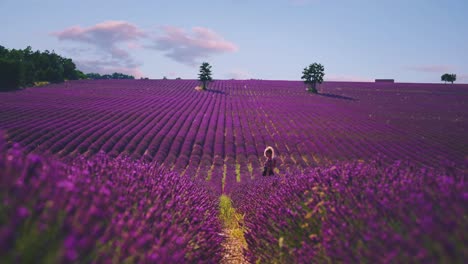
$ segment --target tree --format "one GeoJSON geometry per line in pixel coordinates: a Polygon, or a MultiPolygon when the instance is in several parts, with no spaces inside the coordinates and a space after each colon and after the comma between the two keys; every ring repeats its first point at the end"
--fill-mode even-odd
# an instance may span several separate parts
{"type": "Polygon", "coordinates": [[[6,48],[0,45],[0,58],[6,57],[9,53],[9,50],[6,48]]]}
{"type": "Polygon", "coordinates": [[[101,75],[98,73],[87,73],[86,76],[88,79],[101,79],[101,75]]]}
{"type": "Polygon", "coordinates": [[[454,84],[452,83],[456,81],[456,74],[452,74],[446,73],[441,76],[441,80],[445,82],[445,83],[448,82],[452,82],[450,83],[454,84]]]}
{"type": "Polygon", "coordinates": [[[63,77],[66,79],[71,80],[75,80],[79,79],[78,72],[76,69],[76,66],[71,59],[63,58],[61,58],[61,60],[63,67],[63,77]]]}
{"type": "Polygon", "coordinates": [[[76,74],[77,78],[78,76],[78,79],[82,80],[80,79],[88,79],[87,75],[82,72],[79,70],[75,70],[76,74]]]}
{"type": "Polygon", "coordinates": [[[52,67],[48,67],[44,72],[45,80],[52,83],[59,83],[64,81],[63,75],[63,71],[61,71],[58,69],[52,67]]]}
{"type": "Polygon", "coordinates": [[[15,89],[19,87],[20,86],[23,74],[23,70],[19,61],[9,60],[2,58],[0,58],[0,91],[6,91],[15,89]]]}
{"type": "Polygon", "coordinates": [[[310,92],[317,93],[316,84],[319,83],[319,84],[323,82],[324,72],[324,66],[320,64],[316,63],[312,63],[314,64],[311,64],[303,70],[303,76],[300,78],[305,80],[304,81],[310,92]]]}
{"type": "Polygon", "coordinates": [[[206,90],[207,86],[207,82],[212,81],[211,72],[211,68],[212,66],[208,64],[210,63],[205,62],[204,61],[200,67],[199,79],[202,83],[202,89],[205,90],[206,90]]]}

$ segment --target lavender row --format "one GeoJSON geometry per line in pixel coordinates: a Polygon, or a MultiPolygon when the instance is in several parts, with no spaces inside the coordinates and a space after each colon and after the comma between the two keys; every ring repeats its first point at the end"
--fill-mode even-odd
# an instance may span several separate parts
{"type": "Polygon", "coordinates": [[[283,178],[262,178],[247,184],[240,185],[233,189],[231,197],[238,212],[245,214],[245,225],[248,248],[246,254],[250,261],[292,263],[466,263],[467,259],[466,247],[468,222],[464,216],[467,215],[468,189],[464,172],[448,164],[443,171],[417,167],[399,162],[389,166],[379,162],[357,163],[344,163],[327,168],[317,168],[307,173],[283,178]]]}
{"type": "Polygon", "coordinates": [[[68,159],[81,154],[92,156],[102,150],[112,156],[129,156],[133,159],[163,164],[166,168],[201,179],[213,179],[215,185],[232,185],[239,181],[247,181],[260,175],[263,149],[268,145],[274,146],[277,154],[279,175],[298,168],[302,169],[332,163],[338,160],[371,160],[379,152],[391,163],[397,159],[406,159],[420,165],[440,166],[441,160],[449,160],[461,163],[468,152],[464,131],[466,130],[466,86],[456,86],[452,91],[442,92],[443,85],[384,84],[324,82],[322,95],[312,95],[305,93],[302,82],[286,81],[215,81],[208,92],[200,93],[193,89],[198,83],[193,80],[103,80],[99,81],[78,81],[9,93],[0,94],[0,127],[6,128],[9,145],[19,141],[28,151],[40,153],[49,152],[68,159]],[[447,105],[445,99],[450,99],[452,103],[447,105]],[[435,120],[438,115],[443,121],[435,120]],[[426,107],[433,110],[422,111],[426,107]],[[448,132],[443,136],[442,129],[448,132]]]}
{"type": "Polygon", "coordinates": [[[150,164],[123,158],[112,159],[100,154],[90,159],[82,157],[77,158],[68,165],[32,154],[26,155],[15,145],[9,150],[5,150],[5,144],[1,143],[0,152],[0,252],[0,263],[56,262],[61,263],[79,262],[105,263],[122,262],[191,263],[209,263],[218,262],[222,255],[221,225],[218,219],[218,200],[214,192],[194,180],[164,171],[150,164]]]}

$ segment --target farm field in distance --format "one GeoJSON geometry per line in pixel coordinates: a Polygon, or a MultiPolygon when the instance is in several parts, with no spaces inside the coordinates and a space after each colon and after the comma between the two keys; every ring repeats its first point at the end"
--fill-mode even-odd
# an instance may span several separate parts
{"type": "Polygon", "coordinates": [[[331,163],[341,160],[366,160],[374,158],[376,154],[383,154],[388,161],[409,160],[414,163],[435,166],[446,160],[462,165],[468,152],[467,119],[468,85],[420,84],[396,84],[328,82],[322,85],[323,95],[313,95],[305,93],[302,82],[286,81],[217,81],[211,84],[209,92],[194,91],[197,81],[185,80],[139,80],[121,81],[105,80],[101,81],[78,81],[1,95],[0,127],[5,130],[8,143],[18,142],[29,152],[50,153],[63,158],[79,155],[91,156],[102,150],[112,156],[124,155],[163,165],[180,173],[211,180],[219,187],[224,173],[227,182],[248,180],[260,176],[264,147],[273,145],[279,162],[279,173],[331,163]]]}
{"type": "Polygon", "coordinates": [[[319,86],[319,94],[309,94],[301,81],[247,80],[215,80],[206,91],[196,91],[197,80],[79,80],[0,94],[0,129],[3,133],[0,167],[5,169],[0,198],[7,202],[17,196],[23,198],[0,207],[0,224],[27,236],[20,237],[3,232],[0,238],[10,243],[1,253],[7,261],[24,253],[45,259],[80,261],[117,259],[121,261],[194,261],[219,262],[223,257],[222,223],[217,217],[219,195],[232,197],[232,205],[241,216],[243,254],[246,261],[309,262],[342,261],[354,257],[353,263],[364,261],[466,261],[468,186],[466,182],[468,159],[468,85],[401,83],[326,82],[319,86]],[[12,223],[15,218],[46,224],[45,232],[55,244],[47,257],[38,252],[23,252],[25,245],[44,242],[39,237],[29,240],[35,227],[12,223]],[[274,177],[263,177],[263,152],[266,146],[273,146],[278,164],[274,177]],[[109,208],[88,216],[87,208],[98,200],[97,208],[109,208]],[[76,203],[72,209],[59,202],[61,196],[76,203]],[[77,216],[88,220],[89,226],[76,227],[77,216]],[[142,236],[145,232],[153,235],[156,229],[162,239],[142,236]],[[151,193],[145,205],[140,198],[146,195],[142,188],[151,193]],[[110,228],[110,220],[128,229],[110,228]],[[148,178],[160,176],[162,187],[148,178]],[[336,225],[338,219],[347,219],[346,226],[336,225]],[[82,228],[95,227],[89,236],[82,228]],[[400,250],[390,249],[394,243],[401,244],[400,250]],[[132,218],[141,221],[143,232],[132,218]],[[171,216],[163,215],[161,208],[165,208],[171,216]],[[125,191],[126,186],[133,186],[132,192],[125,191]],[[144,184],[136,178],[146,176],[144,184]],[[23,187],[14,184],[20,178],[23,187]],[[343,241],[355,242],[354,247],[343,241]]]}

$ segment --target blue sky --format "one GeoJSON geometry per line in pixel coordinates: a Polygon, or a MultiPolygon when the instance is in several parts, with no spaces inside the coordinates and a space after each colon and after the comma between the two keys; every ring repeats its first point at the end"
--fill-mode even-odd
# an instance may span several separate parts
{"type": "Polygon", "coordinates": [[[460,82],[468,83],[468,1],[464,0],[340,0],[287,0],[265,1],[258,0],[142,1],[105,0],[81,1],[47,0],[40,1],[0,0],[1,17],[0,45],[10,48],[24,48],[29,45],[35,50],[54,50],[61,55],[72,58],[82,71],[109,72],[118,71],[153,78],[169,77],[196,78],[200,63],[207,60],[213,67],[213,77],[218,79],[247,78],[299,80],[303,68],[314,61],[325,65],[325,80],[365,81],[380,78],[392,78],[401,82],[440,82],[440,77],[444,72],[456,73],[460,82]]]}

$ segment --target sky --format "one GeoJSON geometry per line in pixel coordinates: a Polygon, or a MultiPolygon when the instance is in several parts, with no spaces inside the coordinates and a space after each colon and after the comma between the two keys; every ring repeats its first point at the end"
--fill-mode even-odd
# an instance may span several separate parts
{"type": "Polygon", "coordinates": [[[316,62],[325,66],[325,80],[344,81],[372,81],[377,78],[388,78],[400,82],[440,82],[440,76],[445,73],[456,73],[458,83],[468,83],[468,0],[269,0],[201,0],[197,1],[125,0],[82,0],[78,1],[60,0],[0,0],[1,17],[0,44],[9,49],[23,49],[30,45],[35,50],[49,50],[73,59],[79,69],[86,73],[91,72],[106,73],[121,72],[141,77],[159,79],[163,77],[171,78],[196,79],[202,62],[209,62],[215,79],[241,79],[300,80],[304,67],[316,62]]]}

